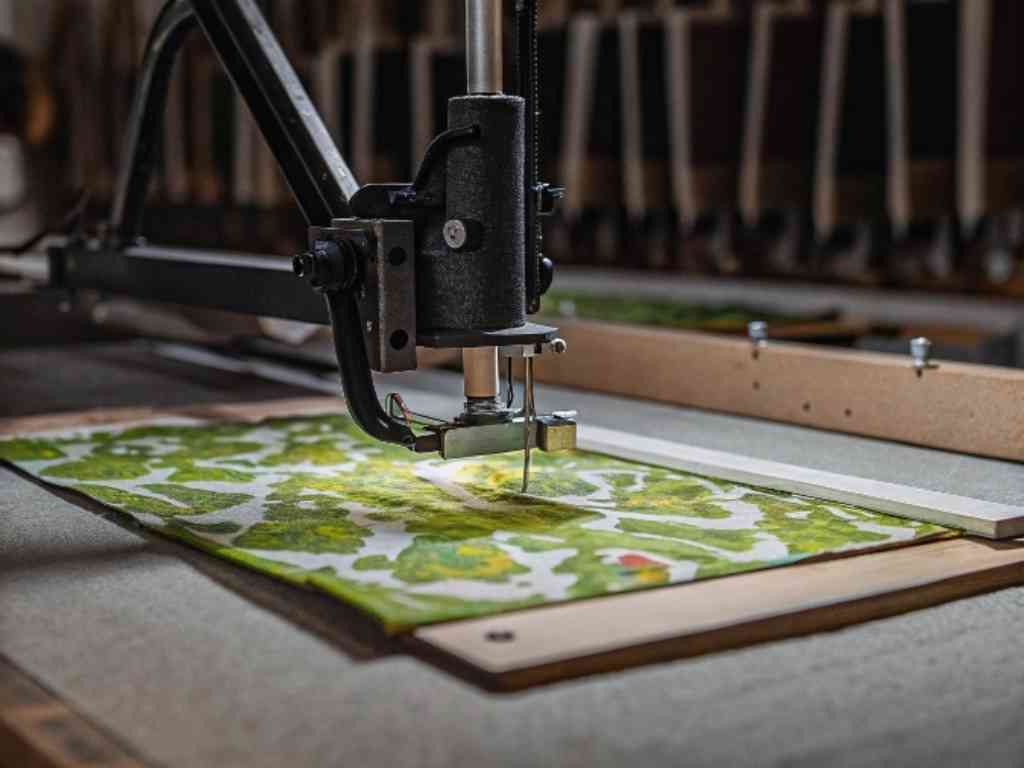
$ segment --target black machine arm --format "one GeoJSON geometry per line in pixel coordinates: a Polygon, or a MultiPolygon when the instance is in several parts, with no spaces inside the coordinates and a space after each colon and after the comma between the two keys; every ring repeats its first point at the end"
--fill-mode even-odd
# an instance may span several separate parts
{"type": "MultiPolygon", "coordinates": [[[[349,213],[348,201],[359,187],[254,0],[169,0],[160,12],[149,37],[126,136],[124,155],[113,201],[108,249],[133,244],[140,234],[145,199],[156,158],[170,78],[178,51],[197,22],[249,109],[273,153],[309,225],[326,226],[349,213]]],[[[327,314],[334,333],[344,393],[354,419],[371,437],[412,446],[416,438],[407,425],[388,416],[379,403],[370,370],[355,296],[349,290],[326,293],[327,314]]],[[[226,294],[234,289],[224,283],[220,287],[226,294]]],[[[132,292],[130,284],[114,286],[132,292]]],[[[68,278],[66,266],[59,271],[68,278]]]]}
{"type": "Polygon", "coordinates": [[[282,49],[253,0],[169,0],[160,13],[149,37],[132,108],[110,224],[113,232],[127,243],[139,236],[145,199],[156,156],[171,73],[177,53],[197,21],[239,93],[243,97],[288,182],[298,204],[309,224],[325,226],[334,218],[348,215],[348,202],[359,186],[342,158],[282,49]]]}
{"type": "Polygon", "coordinates": [[[195,18],[190,0],[171,0],[162,9],[147,40],[146,53],[136,87],[135,98],[125,136],[125,152],[115,190],[110,223],[112,229],[123,242],[131,242],[139,235],[147,191],[157,154],[169,84],[176,56],[188,34],[194,28],[195,18]]]}
{"type": "Polygon", "coordinates": [[[549,212],[558,192],[538,181],[536,35],[536,0],[515,0],[516,94],[502,92],[501,39],[502,0],[467,0],[467,94],[448,101],[448,128],[432,143],[413,182],[358,186],[257,5],[257,0],[167,0],[150,35],[137,86],[107,234],[101,239],[71,241],[50,251],[51,281],[56,287],[119,292],[153,299],[325,323],[332,326],[344,393],[354,420],[371,436],[418,450],[438,450],[447,457],[533,447],[568,447],[575,442],[575,425],[567,415],[533,415],[531,394],[519,413],[499,400],[497,390],[498,356],[528,360],[547,349],[564,350],[564,343],[555,344],[556,329],[526,321],[551,281],[552,263],[543,256],[539,216],[549,212]],[[295,258],[291,278],[282,263],[236,256],[152,248],[139,239],[146,193],[155,163],[172,69],[187,33],[200,28],[252,114],[307,221],[309,251],[295,258]],[[466,411],[448,423],[436,419],[416,435],[409,413],[393,414],[380,406],[371,371],[390,372],[416,368],[416,346],[463,348],[476,369],[466,376],[466,411]]]}

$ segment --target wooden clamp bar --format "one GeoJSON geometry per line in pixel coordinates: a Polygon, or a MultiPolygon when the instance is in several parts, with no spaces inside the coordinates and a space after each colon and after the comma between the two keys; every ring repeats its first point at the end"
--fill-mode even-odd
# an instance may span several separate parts
{"type": "Polygon", "coordinates": [[[635,327],[588,321],[560,321],[561,334],[568,344],[569,354],[548,359],[536,369],[541,382],[773,420],[995,458],[1024,462],[1024,370],[941,361],[916,371],[910,357],[834,349],[771,341],[759,349],[750,342],[700,333],[635,327]]]}
{"type": "Polygon", "coordinates": [[[421,627],[412,634],[415,646],[456,670],[496,690],[514,690],[578,676],[611,671],[848,626],[1018,584],[1024,580],[1024,547],[1017,543],[982,542],[964,538],[810,563],[554,605],[482,618],[421,627]]]}

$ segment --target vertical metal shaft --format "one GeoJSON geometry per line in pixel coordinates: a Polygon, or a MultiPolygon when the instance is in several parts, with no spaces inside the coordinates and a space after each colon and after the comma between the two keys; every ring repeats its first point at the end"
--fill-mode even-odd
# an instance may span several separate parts
{"type": "Polygon", "coordinates": [[[464,392],[467,399],[496,398],[499,388],[497,349],[493,347],[479,347],[475,348],[463,348],[462,353],[463,362],[464,392]]]}
{"type": "MultiPolygon", "coordinates": [[[[472,94],[500,94],[503,86],[502,71],[502,0],[466,0],[466,37],[467,93],[472,94]]],[[[498,391],[497,349],[493,347],[463,349],[464,387],[467,398],[496,398],[498,391]]]]}
{"type": "Polygon", "coordinates": [[[466,37],[467,93],[472,94],[494,94],[501,93],[503,88],[502,29],[502,0],[466,0],[466,37]]]}
{"type": "Polygon", "coordinates": [[[524,437],[524,459],[521,492],[526,493],[528,489],[531,459],[531,439],[535,418],[534,381],[533,356],[525,357],[524,380],[523,413],[524,437]]]}

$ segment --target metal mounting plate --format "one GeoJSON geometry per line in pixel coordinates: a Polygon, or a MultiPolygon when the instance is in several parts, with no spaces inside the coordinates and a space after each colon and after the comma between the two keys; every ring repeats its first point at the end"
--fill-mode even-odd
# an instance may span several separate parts
{"type": "Polygon", "coordinates": [[[362,240],[361,246],[366,255],[363,276],[363,288],[358,297],[360,315],[371,368],[379,372],[414,370],[417,366],[416,348],[415,269],[414,227],[413,221],[394,219],[334,219],[330,228],[311,227],[309,233],[311,249],[316,240],[336,240],[343,239],[362,240]]]}
{"type": "MultiPolygon", "coordinates": [[[[524,429],[522,416],[505,422],[492,424],[448,427],[440,432],[441,440],[440,452],[445,459],[455,459],[520,450],[524,449],[524,429]]],[[[529,431],[529,447],[549,451],[573,450],[576,446],[576,421],[554,414],[541,414],[534,419],[529,431]]]]}
{"type": "Polygon", "coordinates": [[[540,324],[527,322],[523,326],[489,331],[443,329],[420,331],[417,337],[417,344],[424,347],[441,348],[503,346],[549,342],[555,338],[558,332],[557,328],[540,324]]]}

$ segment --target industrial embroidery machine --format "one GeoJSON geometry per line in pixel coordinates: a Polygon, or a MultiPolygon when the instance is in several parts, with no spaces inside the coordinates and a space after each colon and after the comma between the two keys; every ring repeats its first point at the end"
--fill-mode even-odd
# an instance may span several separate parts
{"type": "MultiPolygon", "coordinates": [[[[1012,48],[1007,0],[951,2],[563,2],[468,0],[465,66],[455,0],[443,0],[450,20],[426,35],[424,16],[375,40],[366,27],[321,30],[324,48],[296,46],[294,29],[318,29],[313,7],[340,9],[342,1],[171,0],[159,15],[142,70],[123,68],[117,85],[77,89],[78,107],[133,80],[137,93],[118,176],[66,173],[60,194],[79,184],[113,207],[104,227],[50,241],[45,279],[38,253],[14,263],[33,279],[5,282],[11,346],[0,355],[0,695],[0,746],[1,764],[11,743],[113,755],[122,746],[159,765],[408,764],[622,765],[629,762],[743,764],[1011,761],[1021,748],[1013,649],[1020,635],[1024,545],[1024,373],[952,354],[941,330],[982,322],[1013,348],[998,359],[1021,361],[1020,309],[1007,296],[968,295],[967,282],[926,285],[965,256],[970,274],[1000,273],[996,250],[1021,241],[1004,180],[1016,166],[977,148],[973,169],[995,176],[989,228],[959,237],[968,248],[948,265],[939,245],[956,238],[942,223],[883,233],[876,199],[892,181],[892,208],[906,225],[972,174],[876,163],[882,124],[898,139],[941,134],[953,162],[953,122],[929,118],[956,104],[975,121],[986,81],[995,123],[1015,66],[993,63],[993,79],[976,70],[986,52],[1012,48]],[[149,321],[118,337],[115,313],[122,296],[329,325],[300,347],[250,335],[264,324],[217,314],[208,325],[243,330],[189,337],[182,315],[146,303],[149,321]],[[727,334],[608,315],[608,303],[749,309],[727,334]],[[868,319],[896,327],[887,349],[785,334],[782,318],[826,312],[829,324],[868,319]],[[277,196],[252,204],[256,180],[277,182],[258,125],[309,225],[283,228],[277,196]],[[157,441],[102,443],[121,428],[213,435],[237,454],[207,461],[206,441],[157,441]],[[531,450],[577,446],[574,456],[536,458],[529,497],[519,495],[519,453],[482,462],[436,460],[522,450],[529,479],[531,450]],[[358,594],[422,613],[387,637],[358,594]],[[882,114],[905,60],[915,61],[906,89],[941,101],[882,114]],[[616,461],[631,464],[609,484],[617,509],[579,479],[616,461]],[[934,55],[875,44],[905,19],[914,41],[932,40],[934,55]],[[404,447],[367,451],[341,412],[336,357],[350,414],[369,436],[404,447]],[[171,481],[167,450],[189,453],[187,467],[234,470],[171,481]],[[93,459],[61,477],[38,448],[51,439],[71,463],[93,459]],[[462,355],[462,373],[424,370],[438,348],[462,355]],[[566,184],[566,203],[542,242],[539,224],[561,194],[540,178],[566,184]],[[96,493],[97,475],[114,491],[138,493],[133,510],[96,493]],[[462,472],[480,505],[435,481],[462,472]],[[172,78],[172,63],[190,37],[204,47],[172,78]],[[350,444],[380,460],[339,470],[350,444]],[[957,37],[961,73],[936,74],[957,37]],[[490,694],[586,678],[512,699],[490,694]],[[152,246],[156,241],[233,248],[233,252],[152,246]],[[334,432],[292,430],[302,420],[332,422],[334,432]],[[35,320],[58,330],[30,349],[35,320]],[[269,232],[302,233],[295,246],[276,246],[269,232]],[[574,510],[542,506],[568,488],[574,510]],[[523,395],[514,397],[510,366],[523,365],[523,395]],[[643,471],[671,482],[638,490],[643,471]],[[869,65],[886,58],[885,87],[869,65]],[[265,478],[287,472],[280,496],[265,478]],[[268,453],[288,433],[289,456],[268,453]],[[873,203],[856,193],[866,173],[873,203]],[[534,412],[534,381],[548,413],[534,412]],[[632,230],[612,237],[618,215],[632,230]]],[[[78,159],[92,151],[87,121],[67,121],[78,159]]],[[[361,2],[391,19],[431,3],[361,2]]],[[[126,122],[113,118],[96,128],[107,146],[126,122]]]]}
{"type": "Polygon", "coordinates": [[[358,185],[254,0],[172,0],[164,6],[151,32],[138,81],[108,228],[101,238],[75,240],[49,250],[52,286],[70,290],[97,289],[152,299],[331,325],[346,403],[357,424],[373,438],[452,458],[523,449],[523,489],[527,488],[531,449],[558,450],[575,447],[575,413],[536,413],[533,394],[533,357],[566,349],[555,328],[527,321],[552,281],[553,264],[543,253],[540,218],[550,213],[562,191],[538,180],[538,82],[536,1],[516,2],[514,93],[503,92],[503,9],[500,0],[472,0],[466,4],[467,95],[449,100],[448,128],[430,142],[412,182],[358,185]],[[140,230],[147,189],[154,166],[172,67],[186,37],[197,25],[205,34],[262,131],[309,225],[308,250],[291,262],[147,246],[140,230]],[[389,373],[417,368],[416,347],[462,348],[466,400],[463,412],[447,420],[413,414],[396,394],[379,403],[371,371],[389,373]],[[521,406],[514,409],[513,359],[524,360],[525,378],[521,406]],[[504,393],[498,383],[501,366],[507,373],[504,393]]]}

